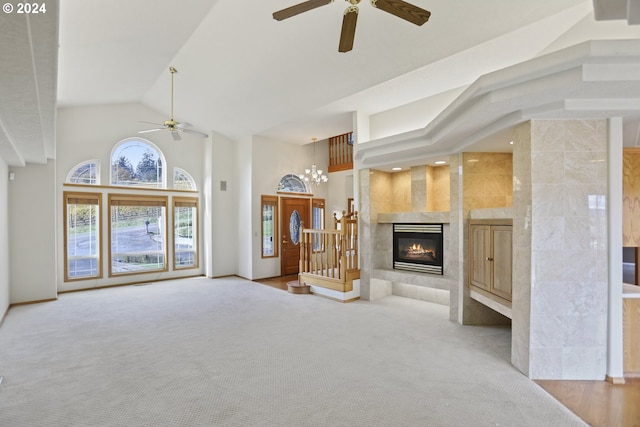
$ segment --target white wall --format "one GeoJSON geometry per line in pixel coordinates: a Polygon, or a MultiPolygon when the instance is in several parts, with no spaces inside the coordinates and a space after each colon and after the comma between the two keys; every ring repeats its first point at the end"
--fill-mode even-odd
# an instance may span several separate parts
{"type": "Polygon", "coordinates": [[[55,160],[50,160],[46,165],[30,165],[20,168],[10,168],[9,172],[15,173],[15,179],[9,183],[9,231],[10,269],[10,303],[17,303],[55,299],[57,295],[56,262],[57,243],[56,238],[56,223],[59,216],[55,180],[55,160]]]}
{"type": "Polygon", "coordinates": [[[220,134],[211,131],[211,137],[207,144],[207,149],[204,156],[204,191],[205,197],[204,203],[201,207],[205,225],[204,234],[204,250],[205,274],[209,277],[217,277],[236,274],[238,267],[236,254],[238,238],[238,187],[234,172],[235,164],[233,160],[236,156],[235,143],[220,134]],[[226,189],[221,188],[226,184],[226,189]]]}
{"type": "Polygon", "coordinates": [[[0,323],[8,309],[10,301],[9,276],[10,276],[9,251],[9,239],[8,232],[9,228],[8,215],[8,166],[4,160],[0,157],[0,323]]]}
{"type": "Polygon", "coordinates": [[[328,197],[326,201],[326,228],[333,228],[333,213],[336,212],[339,219],[343,210],[348,210],[347,201],[348,198],[354,198],[354,189],[353,170],[348,170],[344,171],[334,172],[329,175],[328,190],[328,197]]]}
{"type": "Polygon", "coordinates": [[[250,279],[253,278],[253,266],[252,257],[253,255],[252,232],[252,142],[249,138],[244,140],[236,141],[235,152],[235,181],[237,184],[237,191],[238,195],[237,202],[237,246],[235,255],[237,260],[237,274],[242,277],[250,279]]]}

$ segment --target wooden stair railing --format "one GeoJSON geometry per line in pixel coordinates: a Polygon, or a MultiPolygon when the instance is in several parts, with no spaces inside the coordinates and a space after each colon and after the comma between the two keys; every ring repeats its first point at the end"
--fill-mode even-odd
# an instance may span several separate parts
{"type": "Polygon", "coordinates": [[[342,253],[345,258],[345,265],[347,270],[358,269],[358,217],[357,211],[350,212],[342,211],[342,217],[338,220],[334,211],[334,222],[337,229],[339,223],[342,231],[343,229],[341,246],[343,249],[342,253]]]}
{"type": "Polygon", "coordinates": [[[340,230],[302,229],[301,240],[301,260],[300,273],[309,273],[320,276],[341,280],[344,276],[340,270],[338,261],[341,256],[339,252],[340,243],[340,230]]]}
{"type": "Polygon", "coordinates": [[[353,169],[353,145],[352,132],[332,137],[330,137],[328,145],[329,149],[329,161],[328,172],[335,172],[345,170],[353,169]]]}
{"type": "Polygon", "coordinates": [[[357,217],[357,212],[347,214],[344,210],[342,217],[338,220],[334,212],[335,229],[309,229],[301,228],[300,243],[300,255],[299,274],[308,280],[310,275],[320,279],[345,285],[348,281],[359,277],[358,262],[358,243],[357,236],[358,232],[357,217]]]}

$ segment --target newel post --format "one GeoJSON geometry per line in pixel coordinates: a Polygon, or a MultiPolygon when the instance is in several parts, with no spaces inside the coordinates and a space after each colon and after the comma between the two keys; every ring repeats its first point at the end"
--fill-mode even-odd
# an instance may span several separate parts
{"type": "Polygon", "coordinates": [[[302,223],[299,230],[300,236],[300,246],[299,269],[299,274],[303,273],[308,271],[305,269],[306,259],[306,234],[304,231],[304,226],[302,223]]]}

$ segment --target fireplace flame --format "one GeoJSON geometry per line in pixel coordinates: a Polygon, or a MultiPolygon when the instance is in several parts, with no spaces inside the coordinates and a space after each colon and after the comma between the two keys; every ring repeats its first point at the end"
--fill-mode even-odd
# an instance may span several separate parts
{"type": "Polygon", "coordinates": [[[431,249],[426,249],[421,246],[423,245],[418,244],[414,244],[409,247],[408,246],[407,253],[409,255],[429,255],[435,259],[436,255],[435,250],[431,249]]]}

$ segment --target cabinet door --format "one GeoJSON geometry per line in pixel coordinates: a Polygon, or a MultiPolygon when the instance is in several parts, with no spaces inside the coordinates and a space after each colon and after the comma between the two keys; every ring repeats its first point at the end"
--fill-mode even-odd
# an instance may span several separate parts
{"type": "Polygon", "coordinates": [[[632,298],[623,298],[623,348],[624,374],[635,375],[640,374],[640,299],[632,298]]]}
{"type": "Polygon", "coordinates": [[[491,273],[491,264],[490,260],[491,256],[491,227],[487,225],[470,225],[470,249],[471,253],[470,260],[470,283],[475,286],[490,291],[491,273]]]}
{"type": "Polygon", "coordinates": [[[512,226],[492,226],[492,247],[493,251],[491,256],[493,267],[492,293],[510,301],[512,298],[512,226]]]}

